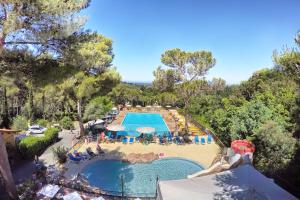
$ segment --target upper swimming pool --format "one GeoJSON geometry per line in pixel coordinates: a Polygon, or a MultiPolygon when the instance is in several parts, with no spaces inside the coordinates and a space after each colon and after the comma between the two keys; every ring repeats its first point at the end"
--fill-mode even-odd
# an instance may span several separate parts
{"type": "Polygon", "coordinates": [[[169,129],[166,124],[161,114],[153,113],[127,113],[122,123],[122,124],[125,128],[125,131],[128,131],[130,136],[136,136],[134,132],[136,132],[136,129],[140,127],[151,127],[155,128],[155,131],[157,135],[161,135],[165,134],[169,132],[169,129]],[[132,134],[129,133],[133,132],[132,133],[132,134]]]}

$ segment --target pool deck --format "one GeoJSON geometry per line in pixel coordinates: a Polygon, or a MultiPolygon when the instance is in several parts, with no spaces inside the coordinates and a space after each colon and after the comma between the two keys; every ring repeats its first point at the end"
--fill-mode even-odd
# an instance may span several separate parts
{"type": "MultiPolygon", "coordinates": [[[[139,143],[129,144],[125,144],[118,142],[114,143],[100,143],[101,147],[105,152],[105,156],[93,158],[93,159],[80,162],[79,164],[73,163],[68,163],[64,166],[68,169],[65,174],[65,178],[70,178],[82,171],[85,166],[96,160],[103,159],[114,159],[121,160],[126,158],[129,154],[134,153],[146,154],[147,153],[153,153],[158,154],[163,153],[165,158],[172,157],[176,157],[188,159],[196,162],[202,166],[202,167],[207,168],[210,166],[214,159],[218,154],[220,149],[218,145],[214,142],[210,144],[206,144],[202,145],[201,144],[197,144],[175,145],[177,144],[162,145],[155,143],[153,143],[146,145],[139,143]]],[[[78,151],[81,152],[85,152],[87,147],[92,147],[90,148],[96,153],[96,142],[92,142],[87,144],[83,144],[78,151]]]]}

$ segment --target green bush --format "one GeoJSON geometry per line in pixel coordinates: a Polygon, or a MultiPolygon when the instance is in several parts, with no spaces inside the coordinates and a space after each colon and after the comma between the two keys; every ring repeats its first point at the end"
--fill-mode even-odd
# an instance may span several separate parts
{"type": "Polygon", "coordinates": [[[86,121],[94,120],[98,119],[105,115],[108,111],[110,111],[113,106],[112,102],[108,97],[104,97],[100,96],[89,101],[86,107],[85,108],[83,119],[86,123],[86,121]]]}
{"type": "Polygon", "coordinates": [[[38,137],[30,136],[25,138],[20,142],[18,148],[19,146],[20,153],[26,158],[34,158],[35,155],[41,155],[47,147],[58,140],[58,136],[59,130],[55,128],[50,128],[46,130],[43,137],[38,137]]]}
{"type": "Polygon", "coordinates": [[[60,125],[63,127],[61,128],[67,129],[69,130],[74,128],[73,122],[71,118],[67,116],[63,117],[60,121],[60,125]]]}
{"type": "Polygon", "coordinates": [[[20,115],[16,116],[13,120],[13,126],[12,124],[13,129],[18,130],[24,131],[28,129],[28,120],[23,116],[20,115]]]}
{"type": "Polygon", "coordinates": [[[54,156],[57,161],[61,164],[65,163],[67,159],[67,154],[68,150],[64,147],[59,146],[56,148],[52,148],[52,151],[54,156]]]}
{"type": "Polygon", "coordinates": [[[37,124],[43,127],[47,127],[49,123],[47,120],[43,119],[38,119],[36,120],[36,124],[37,124]]]}

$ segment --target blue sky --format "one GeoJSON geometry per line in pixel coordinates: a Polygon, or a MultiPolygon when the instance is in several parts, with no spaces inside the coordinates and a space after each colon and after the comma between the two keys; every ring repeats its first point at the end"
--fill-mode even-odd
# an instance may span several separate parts
{"type": "Polygon", "coordinates": [[[179,48],[187,51],[204,50],[211,50],[217,61],[215,66],[208,74],[206,78],[221,77],[229,83],[238,83],[249,78],[253,72],[259,69],[273,66],[272,59],[272,54],[275,49],[281,49],[286,45],[290,47],[294,46],[294,38],[300,27],[300,0],[172,0],[93,0],[90,7],[83,12],[90,17],[85,27],[96,31],[112,39],[115,56],[113,63],[121,74],[124,81],[152,81],[154,77],[152,73],[157,66],[161,65],[160,56],[166,49],[179,48]]]}

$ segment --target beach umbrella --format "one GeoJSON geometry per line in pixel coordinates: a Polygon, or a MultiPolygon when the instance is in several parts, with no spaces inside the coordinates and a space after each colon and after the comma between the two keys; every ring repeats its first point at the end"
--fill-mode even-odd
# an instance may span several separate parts
{"type": "Polygon", "coordinates": [[[82,199],[79,193],[77,192],[73,192],[71,193],[70,193],[66,195],[63,196],[63,200],[82,200],[82,199]]]}
{"type": "Polygon", "coordinates": [[[104,198],[100,196],[101,197],[97,197],[90,200],[106,200],[104,198]]]}
{"type": "Polygon", "coordinates": [[[141,105],[136,105],[137,108],[141,108],[141,105]]]}
{"type": "Polygon", "coordinates": [[[149,105],[145,107],[150,108],[153,106],[149,105]]]}
{"type": "Polygon", "coordinates": [[[171,106],[169,105],[167,105],[166,108],[171,108],[171,106]]]}
{"type": "Polygon", "coordinates": [[[118,110],[116,109],[118,108],[114,107],[110,110],[118,110]]]}
{"type": "Polygon", "coordinates": [[[112,131],[122,131],[126,128],[125,127],[119,124],[111,124],[107,126],[107,130],[112,131]]]}
{"type": "Polygon", "coordinates": [[[134,131],[129,131],[127,134],[128,136],[133,137],[138,137],[142,134],[140,132],[134,131]]]}
{"type": "Polygon", "coordinates": [[[127,136],[127,132],[125,131],[117,131],[117,136],[127,136]]]}
{"type": "Polygon", "coordinates": [[[155,132],[155,128],[151,127],[140,127],[135,130],[141,133],[147,134],[154,133],[155,132]]]}
{"type": "Polygon", "coordinates": [[[131,107],[131,105],[129,104],[127,104],[126,107],[131,107]]]}
{"type": "Polygon", "coordinates": [[[94,125],[97,124],[101,124],[105,123],[105,121],[101,119],[97,119],[94,123],[94,125]]]}

